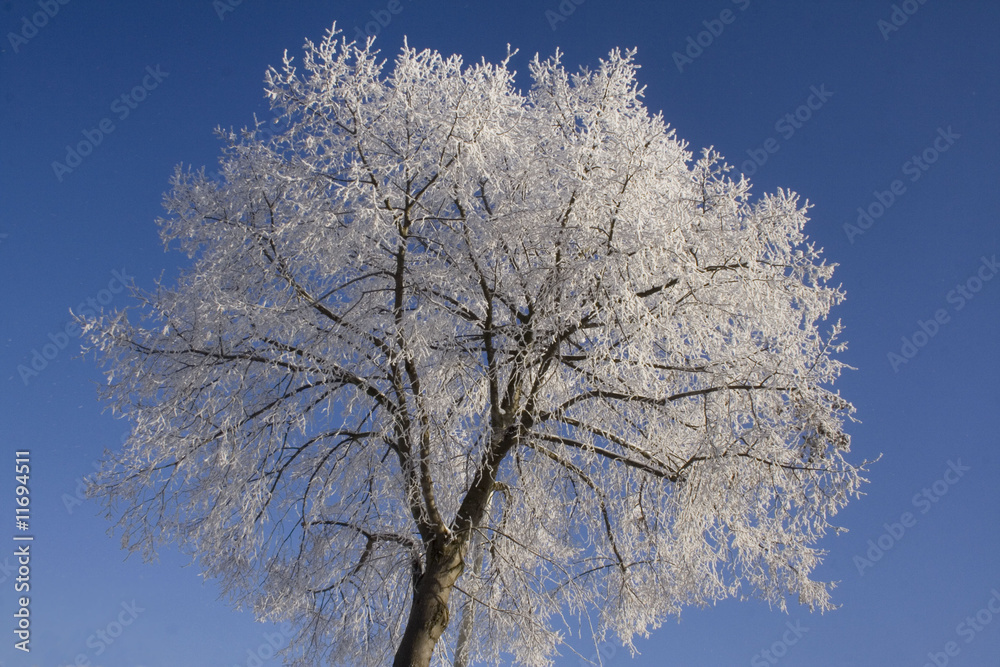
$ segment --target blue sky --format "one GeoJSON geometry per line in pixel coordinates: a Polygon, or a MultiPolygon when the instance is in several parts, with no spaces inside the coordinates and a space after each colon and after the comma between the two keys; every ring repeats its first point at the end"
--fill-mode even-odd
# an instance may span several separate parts
{"type": "MultiPolygon", "coordinates": [[[[760,0],[613,2],[608,0],[472,3],[399,0],[391,14],[388,0],[277,3],[258,0],[87,3],[82,0],[4,0],[0,5],[0,276],[0,431],[3,435],[0,498],[9,522],[0,539],[0,659],[7,665],[201,666],[269,664],[270,645],[284,645],[282,631],[229,608],[185,556],[166,548],[155,565],[127,559],[93,502],[76,502],[76,486],[105,448],[119,446],[125,427],[100,409],[93,384],[101,379],[92,360],[77,359],[78,341],[67,328],[70,307],[125,307],[124,278],[150,288],[161,272],[169,281],[184,257],[163,252],[154,222],[175,164],[213,165],[220,147],[212,131],[269,117],[261,80],[268,65],[279,65],[283,49],[298,57],[305,37],[317,42],[335,19],[348,35],[376,27],[382,52],[392,58],[407,35],[411,45],[464,55],[466,62],[502,59],[508,43],[521,50],[513,63],[525,85],[529,58],[562,48],[566,66],[593,65],[613,47],[637,47],[646,105],[663,116],[695,150],[712,145],[752,178],[756,194],[788,187],[814,203],[807,232],[837,269],[848,299],[833,313],[847,325],[849,371],[838,385],[862,422],[852,426],[854,460],[884,456],[871,470],[865,494],[835,520],[851,532],[824,540],[828,555],[815,576],[839,582],[833,596],[842,608],[819,616],[793,606],[786,615],[751,600],[689,610],[639,642],[639,657],[605,645],[605,664],[621,666],[724,665],[988,665],[1000,654],[1000,534],[998,368],[1000,153],[1000,5],[988,2],[764,2],[760,0]],[[26,450],[31,458],[31,656],[14,649],[13,614],[17,609],[14,452],[26,450]],[[67,156],[67,145],[94,144],[88,155],[67,156]]],[[[578,665],[571,653],[555,664],[578,665]]]]}

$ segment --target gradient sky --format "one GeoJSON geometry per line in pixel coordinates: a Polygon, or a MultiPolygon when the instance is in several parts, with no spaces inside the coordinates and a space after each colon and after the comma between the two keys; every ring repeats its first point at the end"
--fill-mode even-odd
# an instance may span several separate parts
{"type": "MultiPolygon", "coordinates": [[[[221,147],[212,130],[270,118],[261,85],[266,66],[279,64],[284,49],[299,58],[305,37],[317,42],[334,21],[350,36],[378,27],[378,45],[391,60],[402,43],[498,62],[509,43],[520,50],[513,63],[525,85],[529,58],[562,48],[566,67],[592,66],[613,47],[637,47],[647,107],[660,111],[693,150],[712,145],[752,178],[755,193],[791,188],[814,204],[807,232],[837,269],[848,300],[833,312],[847,325],[849,370],[837,387],[857,406],[860,423],[851,425],[854,462],[883,456],[871,469],[864,495],[835,518],[851,532],[823,540],[829,555],[813,576],[840,582],[832,594],[842,608],[819,616],[793,605],[787,615],[750,599],[690,610],[637,643],[641,656],[605,645],[604,664],[617,666],[760,665],[1000,665],[1000,601],[1000,484],[998,385],[999,268],[1000,156],[1000,5],[986,0],[952,3],[936,0],[765,3],[761,0],[630,2],[587,0],[471,3],[400,0],[394,15],[387,0],[272,2],[257,0],[113,2],[3,0],[0,4],[0,309],[0,471],[0,505],[8,519],[0,533],[0,654],[3,665],[246,666],[269,656],[268,642],[284,644],[280,630],[231,609],[184,555],[166,548],[155,565],[124,554],[94,502],[75,502],[77,484],[105,448],[118,446],[125,430],[96,400],[94,360],[78,358],[79,341],[65,334],[70,309],[92,301],[110,308],[127,306],[121,277],[149,288],[161,273],[169,281],[185,258],[163,251],[154,222],[175,164],[213,165],[221,147]],[[14,650],[14,451],[31,451],[31,656],[14,650]],[[67,161],[67,146],[95,142],[91,154],[67,161]]],[[[555,665],[576,667],[580,660],[568,652],[555,665]]]]}

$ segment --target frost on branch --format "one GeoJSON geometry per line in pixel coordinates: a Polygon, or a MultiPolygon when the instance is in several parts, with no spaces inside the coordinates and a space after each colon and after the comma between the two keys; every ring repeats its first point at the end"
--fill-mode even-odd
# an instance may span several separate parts
{"type": "Polygon", "coordinates": [[[662,120],[643,107],[632,52],[613,51],[595,70],[569,74],[556,56],[530,63],[533,85],[522,95],[506,61],[465,66],[460,58],[404,47],[389,69],[369,44],[348,43],[331,32],[319,46],[307,42],[301,70],[286,56],[284,68],[267,72],[267,92],[284,131],[275,135],[225,133],[219,180],[178,168],[161,225],[162,238],[194,258],[175,286],[140,294],[139,318],[116,314],[92,328],[93,348],[109,370],[105,398],[133,427],[124,450],[110,456],[98,486],[128,548],[151,555],[159,542],[180,541],[239,604],[252,607],[262,619],[296,621],[302,664],[385,665],[405,650],[445,666],[459,649],[468,663],[549,665],[564,636],[589,614],[596,641],[614,637],[626,645],[687,605],[752,594],[784,609],[788,594],[819,611],[832,607],[826,584],[809,579],[832,515],[858,492],[863,467],[848,463],[849,438],[842,427],[854,408],[829,388],[840,373],[840,325],[820,326],[844,294],[826,283],[833,272],[802,234],[807,206],[789,191],[751,198],[747,179],[733,180],[719,154],[706,149],[696,161],[662,120]]]}

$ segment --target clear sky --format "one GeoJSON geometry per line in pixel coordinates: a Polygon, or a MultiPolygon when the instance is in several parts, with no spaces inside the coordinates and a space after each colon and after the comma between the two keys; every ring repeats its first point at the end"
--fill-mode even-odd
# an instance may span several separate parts
{"type": "MultiPolygon", "coordinates": [[[[696,665],[995,665],[1000,651],[1000,419],[998,382],[1000,156],[1000,5],[990,1],[765,2],[761,0],[626,2],[583,0],[507,2],[204,0],[88,3],[83,0],[0,1],[0,407],[0,516],[0,658],[4,665],[223,666],[269,664],[270,644],[284,644],[280,631],[228,607],[183,555],[166,548],[155,565],[125,557],[96,504],[76,500],[77,484],[105,448],[118,446],[125,429],[96,402],[97,368],[66,329],[71,307],[128,305],[120,279],[151,287],[161,272],[169,281],[184,258],[163,252],[154,222],[175,164],[213,165],[220,147],[211,130],[269,118],[262,81],[266,66],[280,64],[283,49],[298,57],[305,37],[317,42],[335,20],[349,35],[378,30],[378,44],[391,59],[407,35],[411,45],[497,62],[513,44],[519,81],[526,84],[529,57],[562,48],[566,66],[592,65],[614,47],[637,47],[646,105],[664,116],[693,150],[712,145],[752,178],[756,194],[788,187],[814,203],[807,232],[837,269],[848,299],[833,313],[847,325],[849,371],[837,386],[859,409],[852,428],[854,461],[883,457],[871,470],[866,492],[835,519],[850,532],[824,540],[828,555],[814,576],[839,582],[833,597],[843,607],[821,616],[793,606],[787,615],[752,600],[689,610],[639,642],[639,657],[606,645],[604,665],[661,667],[696,665]],[[30,657],[14,649],[17,564],[15,535],[30,534],[30,657]],[[30,530],[14,527],[16,451],[30,451],[30,530]]],[[[555,664],[579,665],[571,653],[555,664]]]]}

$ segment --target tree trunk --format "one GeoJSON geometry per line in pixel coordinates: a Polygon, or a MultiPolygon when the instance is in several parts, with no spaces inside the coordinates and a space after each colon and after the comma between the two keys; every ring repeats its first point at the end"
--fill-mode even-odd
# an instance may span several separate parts
{"type": "Polygon", "coordinates": [[[398,647],[394,658],[393,667],[429,667],[435,646],[449,623],[449,614],[448,605],[451,591],[453,586],[461,574],[464,566],[460,550],[453,547],[436,559],[429,561],[423,575],[415,588],[409,616],[403,637],[398,647]]]}

